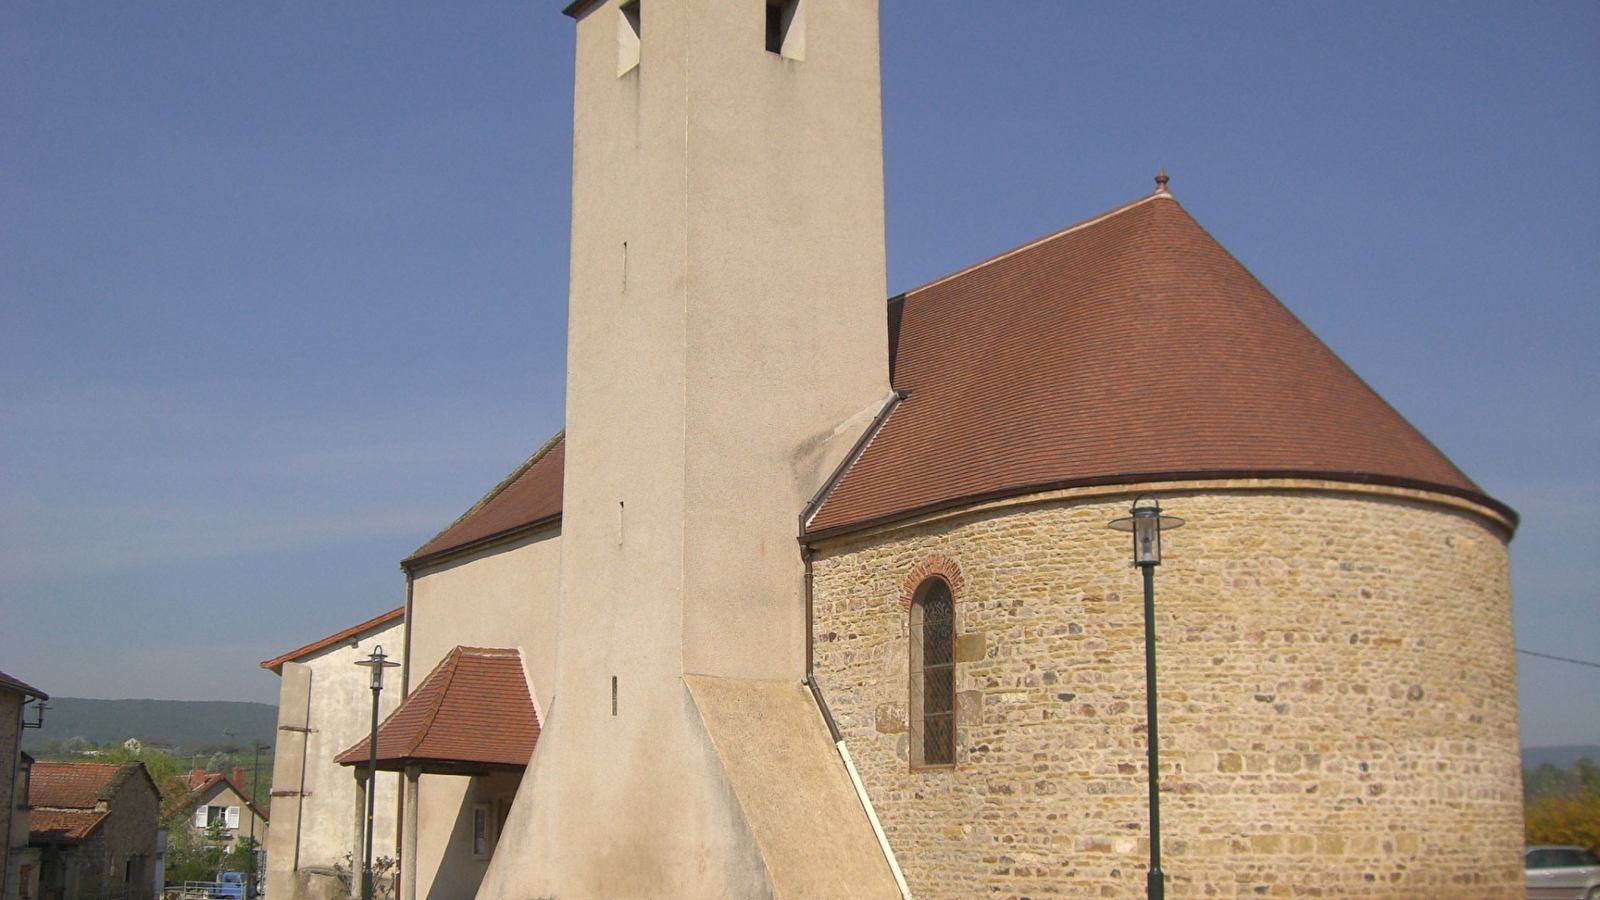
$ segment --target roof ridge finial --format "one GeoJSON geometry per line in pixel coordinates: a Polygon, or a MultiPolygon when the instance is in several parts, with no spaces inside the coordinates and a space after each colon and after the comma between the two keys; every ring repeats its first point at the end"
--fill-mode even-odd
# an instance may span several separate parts
{"type": "Polygon", "coordinates": [[[1156,194],[1169,194],[1168,187],[1169,177],[1165,174],[1164,167],[1158,168],[1158,173],[1154,180],[1156,184],[1156,194]]]}

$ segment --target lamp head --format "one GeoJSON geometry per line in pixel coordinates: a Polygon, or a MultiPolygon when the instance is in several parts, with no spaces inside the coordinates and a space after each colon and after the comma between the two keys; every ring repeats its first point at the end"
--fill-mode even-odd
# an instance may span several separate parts
{"type": "Polygon", "coordinates": [[[354,663],[355,665],[369,668],[371,672],[371,688],[375,691],[382,691],[383,669],[399,667],[399,663],[389,662],[381,645],[377,645],[366,660],[360,660],[354,663]]]}
{"type": "Polygon", "coordinates": [[[1131,532],[1133,541],[1133,565],[1143,567],[1159,565],[1161,561],[1161,532],[1163,528],[1172,529],[1181,528],[1185,520],[1175,517],[1161,515],[1161,510],[1154,495],[1144,494],[1136,498],[1130,511],[1130,516],[1112,521],[1107,526],[1115,530],[1131,532]]]}

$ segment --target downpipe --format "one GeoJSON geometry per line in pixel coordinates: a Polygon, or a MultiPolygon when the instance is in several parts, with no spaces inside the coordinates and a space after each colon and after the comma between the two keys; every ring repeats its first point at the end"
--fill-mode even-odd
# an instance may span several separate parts
{"type": "Polygon", "coordinates": [[[902,900],[912,900],[912,896],[896,857],[850,754],[841,732],[824,698],[814,673],[814,609],[812,548],[802,544],[802,554],[804,565],[804,587],[807,623],[806,628],[806,673],[804,681],[820,711],[861,805],[867,816],[881,851],[890,868],[902,900]]]}

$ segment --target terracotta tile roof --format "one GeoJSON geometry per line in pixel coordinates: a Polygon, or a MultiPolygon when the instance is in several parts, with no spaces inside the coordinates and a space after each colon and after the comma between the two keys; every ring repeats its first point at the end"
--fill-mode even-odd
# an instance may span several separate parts
{"type": "Polygon", "coordinates": [[[241,803],[249,807],[261,821],[269,821],[268,812],[256,805],[240,781],[225,773],[204,773],[197,777],[194,772],[186,775],[174,776],[169,782],[169,787],[176,785],[180,794],[173,803],[163,803],[163,818],[184,807],[193,808],[214,787],[222,785],[233,792],[241,803]]]}
{"type": "Polygon", "coordinates": [[[109,800],[114,792],[135,770],[142,769],[142,764],[51,762],[35,762],[31,768],[29,791],[29,802],[33,807],[63,809],[94,809],[100,802],[109,800]]]}
{"type": "Polygon", "coordinates": [[[908,293],[890,303],[892,382],[905,396],[808,522],[808,534],[836,533],[973,500],[1065,486],[1184,477],[1307,477],[1421,487],[1462,495],[1515,515],[1488,497],[1411,425],[1376,394],[1165,193],[1158,193],[908,293]]]}
{"type": "Polygon", "coordinates": [[[36,808],[29,812],[29,842],[44,844],[81,843],[110,815],[109,811],[79,810],[53,810],[36,808]]]}
{"type": "Polygon", "coordinates": [[[0,671],[0,689],[7,689],[39,699],[48,700],[48,695],[41,691],[0,671]]]}
{"type": "MultiPolygon", "coordinates": [[[[540,735],[540,727],[517,650],[457,646],[379,727],[378,745],[380,768],[397,769],[409,763],[430,763],[525,767],[540,735]]],[[[365,765],[369,759],[368,740],[364,739],[335,758],[342,765],[365,765]]]]}
{"type": "Polygon", "coordinates": [[[260,666],[281,675],[283,663],[294,661],[363,634],[371,630],[380,629],[403,617],[406,609],[402,606],[317,641],[261,663],[260,666]]]}
{"type": "Polygon", "coordinates": [[[431,558],[489,543],[533,527],[557,521],[561,515],[564,462],[564,431],[555,436],[455,522],[402,562],[402,566],[409,569],[431,558]]]}

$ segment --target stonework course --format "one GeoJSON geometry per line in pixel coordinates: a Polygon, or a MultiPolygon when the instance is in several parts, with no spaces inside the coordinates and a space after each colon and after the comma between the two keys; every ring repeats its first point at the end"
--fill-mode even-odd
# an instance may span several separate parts
{"type": "MultiPolygon", "coordinates": [[[[1305,489],[1286,483],[1164,486],[1161,505],[1188,525],[1165,535],[1165,561],[1156,571],[1164,867],[1172,897],[1522,897],[1521,796],[1505,528],[1491,515],[1448,497],[1379,488],[1305,489]]],[[[1080,492],[956,513],[815,548],[816,672],[916,898],[1142,897],[1148,856],[1142,590],[1126,536],[1105,526],[1127,512],[1132,495],[1080,492]],[[913,770],[909,763],[907,585],[931,571],[955,587],[958,747],[955,768],[913,770]]]]}

